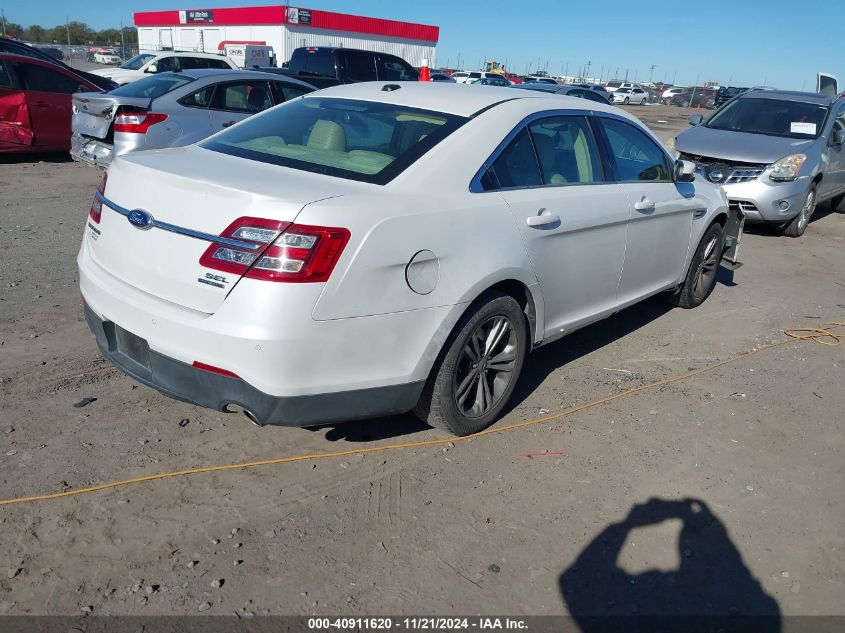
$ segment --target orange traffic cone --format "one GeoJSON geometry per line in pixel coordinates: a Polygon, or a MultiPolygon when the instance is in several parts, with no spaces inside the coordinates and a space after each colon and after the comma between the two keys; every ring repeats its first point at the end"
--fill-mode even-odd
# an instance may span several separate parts
{"type": "Polygon", "coordinates": [[[419,81],[424,81],[431,82],[430,74],[428,66],[428,60],[424,58],[422,61],[422,66],[420,70],[419,77],[419,81]]]}

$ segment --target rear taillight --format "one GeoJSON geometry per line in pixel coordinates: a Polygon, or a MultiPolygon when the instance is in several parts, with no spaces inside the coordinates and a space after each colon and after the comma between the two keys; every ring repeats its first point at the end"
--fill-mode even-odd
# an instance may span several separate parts
{"type": "MultiPolygon", "coordinates": [[[[102,208],[102,204],[99,199],[95,196],[89,210],[89,217],[96,223],[100,223],[102,208]]],[[[105,192],[107,180],[107,172],[103,172],[101,181],[97,188],[97,192],[102,195],[105,195],[105,192]]]]}
{"type": "Polygon", "coordinates": [[[282,282],[322,282],[327,281],[350,237],[348,229],[301,225],[244,216],[232,223],[220,236],[244,242],[244,246],[215,243],[211,244],[200,259],[200,264],[209,268],[246,276],[255,279],[282,282]]]}
{"type": "Polygon", "coordinates": [[[159,123],[167,119],[168,115],[164,114],[143,112],[138,112],[134,113],[126,113],[118,115],[114,121],[114,132],[145,134],[152,125],[159,123]]]}

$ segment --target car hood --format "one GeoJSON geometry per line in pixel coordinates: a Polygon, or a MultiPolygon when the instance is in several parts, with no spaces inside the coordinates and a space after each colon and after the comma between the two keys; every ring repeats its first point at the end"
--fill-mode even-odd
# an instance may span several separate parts
{"type": "Polygon", "coordinates": [[[677,135],[675,147],[678,151],[695,156],[703,156],[741,162],[769,164],[789,155],[803,152],[816,141],[781,137],[708,128],[704,126],[695,126],[677,135]]]}
{"type": "Polygon", "coordinates": [[[97,75],[117,81],[122,80],[132,80],[140,78],[144,76],[144,73],[140,71],[117,68],[111,68],[109,69],[102,69],[90,72],[97,75]]]}

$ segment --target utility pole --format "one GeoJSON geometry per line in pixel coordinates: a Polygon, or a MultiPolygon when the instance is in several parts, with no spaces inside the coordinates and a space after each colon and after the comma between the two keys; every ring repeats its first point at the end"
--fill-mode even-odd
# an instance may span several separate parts
{"type": "Polygon", "coordinates": [[[652,64],[650,67],[649,83],[652,83],[652,80],[653,72],[656,67],[656,65],[652,64]]]}
{"type": "Polygon", "coordinates": [[[0,8],[0,18],[2,18],[2,23],[3,35],[5,38],[6,34],[6,30],[5,15],[3,9],[0,8]]]}
{"type": "Polygon", "coordinates": [[[566,69],[564,73],[564,76],[568,76],[568,61],[566,64],[566,69]]]}
{"type": "Polygon", "coordinates": [[[588,60],[586,70],[586,74],[585,81],[589,76],[591,64],[592,62],[588,60]]]}
{"type": "Polygon", "coordinates": [[[126,55],[124,35],[124,27],[121,19],[121,58],[126,61],[126,55]]]}
{"type": "Polygon", "coordinates": [[[696,79],[690,99],[688,106],[690,108],[694,99],[695,94],[699,81],[700,75],[701,74],[697,75],[696,79]]]}
{"type": "Polygon", "coordinates": [[[675,70],[673,76],[673,85],[677,84],[676,83],[677,70],[675,70]]]}
{"type": "Polygon", "coordinates": [[[71,54],[71,44],[69,28],[69,16],[66,16],[66,25],[67,37],[68,49],[68,53],[71,54]]]}
{"type": "Polygon", "coordinates": [[[633,82],[636,83],[637,73],[638,75],[638,69],[635,69],[634,77],[633,82]]]}

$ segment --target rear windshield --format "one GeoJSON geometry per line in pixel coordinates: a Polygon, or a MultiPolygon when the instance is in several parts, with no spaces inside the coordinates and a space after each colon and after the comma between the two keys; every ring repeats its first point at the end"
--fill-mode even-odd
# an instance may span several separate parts
{"type": "Polygon", "coordinates": [[[754,98],[740,98],[730,102],[713,116],[706,124],[708,128],[801,139],[816,138],[821,132],[829,107],[810,103],[772,99],[754,98]]]}
{"type": "Polygon", "coordinates": [[[443,113],[374,102],[327,98],[307,97],[290,102],[249,119],[242,124],[220,134],[201,145],[207,149],[252,160],[328,175],[378,184],[387,183],[466,121],[463,117],[443,113]]]}
{"type": "Polygon", "coordinates": [[[140,54],[131,58],[119,66],[120,68],[124,69],[135,70],[139,70],[144,64],[156,55],[150,54],[140,54]]]}
{"type": "Polygon", "coordinates": [[[195,80],[182,74],[170,73],[162,73],[160,74],[152,75],[124,85],[112,90],[109,94],[117,96],[155,99],[195,80]]]}

